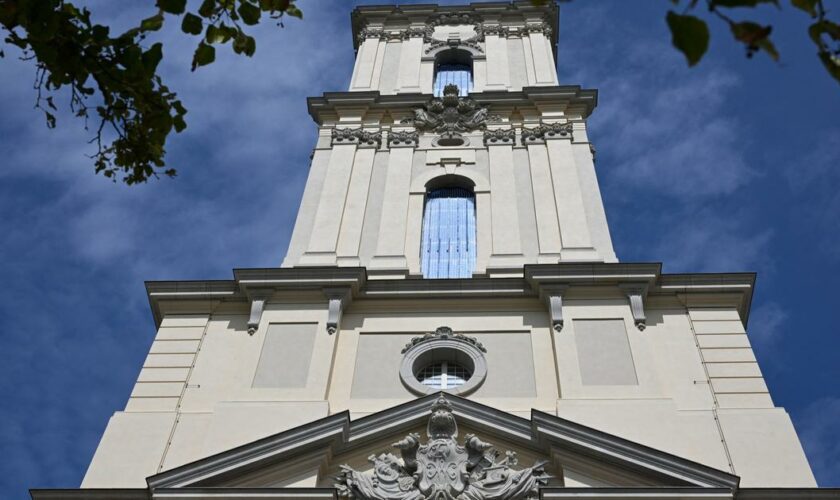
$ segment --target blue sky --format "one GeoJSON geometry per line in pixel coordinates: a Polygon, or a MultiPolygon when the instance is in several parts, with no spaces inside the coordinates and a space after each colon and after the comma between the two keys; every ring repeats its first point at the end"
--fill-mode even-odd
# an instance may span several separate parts
{"type": "MultiPolygon", "coordinates": [[[[112,412],[123,408],[155,332],[142,281],[176,279],[228,279],[234,267],[278,267],[286,249],[305,179],[316,130],[306,112],[305,97],[346,89],[354,60],[348,19],[353,2],[303,0],[305,22],[289,21],[282,30],[269,25],[259,28],[257,54],[252,60],[220,50],[216,64],[190,74],[189,63],[195,41],[177,33],[175,21],[161,35],[166,41],[163,73],[189,109],[189,129],[170,140],[168,159],[180,176],[129,188],[92,174],[88,133],[67,112],[59,115],[59,128],[50,132],[32,106],[34,69],[8,48],[0,66],[0,266],[5,284],[0,291],[0,493],[7,498],[24,498],[28,487],[77,487],[112,412]]],[[[840,486],[840,342],[835,316],[838,290],[831,277],[840,274],[840,88],[821,69],[806,34],[808,18],[786,6],[780,13],[766,8],[783,61],[777,65],[761,54],[748,61],[722,26],[715,24],[710,52],[698,67],[689,70],[670,44],[664,17],[669,2],[575,1],[562,5],[558,72],[561,83],[599,89],[599,105],[590,121],[590,135],[597,147],[597,167],[616,250],[622,261],[662,261],[666,272],[758,271],[758,283],[748,330],[775,402],[790,412],[821,486],[840,486]]],[[[101,2],[93,2],[98,21],[123,28],[154,11],[152,2],[101,2]]]]}

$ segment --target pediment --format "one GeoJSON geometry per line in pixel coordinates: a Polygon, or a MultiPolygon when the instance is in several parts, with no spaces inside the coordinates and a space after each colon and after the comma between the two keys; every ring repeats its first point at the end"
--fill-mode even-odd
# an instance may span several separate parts
{"type": "Polygon", "coordinates": [[[432,486],[424,478],[444,469],[471,471],[430,480],[453,482],[453,488],[468,489],[472,498],[505,498],[525,498],[524,489],[539,490],[543,497],[571,493],[579,487],[598,488],[675,488],[680,491],[699,488],[710,494],[731,494],[739,482],[739,477],[533,409],[530,419],[521,418],[456,396],[437,393],[352,421],[346,411],[147,478],[151,491],[210,488],[215,491],[233,488],[283,490],[295,497],[303,484],[311,497],[354,494],[356,498],[386,496],[393,499],[418,500],[426,496],[411,494],[415,490],[429,491],[432,486]],[[504,488],[517,489],[519,496],[506,496],[504,488]],[[387,496],[382,488],[394,488],[387,496]]]}

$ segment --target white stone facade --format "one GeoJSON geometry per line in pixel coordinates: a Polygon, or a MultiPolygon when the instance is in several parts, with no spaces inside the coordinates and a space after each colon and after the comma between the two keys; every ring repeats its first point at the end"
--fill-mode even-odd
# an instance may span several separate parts
{"type": "MultiPolygon", "coordinates": [[[[548,415],[615,437],[601,452],[623,457],[651,454],[648,464],[695,463],[740,481],[740,487],[815,487],[815,481],[787,412],[773,403],[745,332],[755,279],[753,274],[664,275],[658,264],[619,264],[613,251],[585,121],[596,105],[596,92],[557,84],[552,48],[556,39],[556,8],[520,3],[441,8],[426,6],[358,8],[352,17],[359,47],[350,91],[310,99],[310,111],[321,128],[293,237],[281,268],[236,270],[231,281],[147,283],[158,332],[125,409],[113,415],[81,487],[86,488],[146,488],[148,484],[186,485],[202,466],[227,471],[211,455],[244,463],[262,449],[284,443],[330,422],[344,429],[338,451],[301,453],[292,460],[214,481],[195,479],[189,484],[284,488],[331,488],[340,463],[364,469],[366,456],[388,448],[392,438],[421,424],[398,412],[418,398],[399,378],[404,345],[444,325],[486,347],[486,379],[466,398],[485,407],[455,409],[471,432],[492,437],[532,462],[542,456],[515,426],[528,424],[544,441],[553,431],[536,423],[548,415]],[[422,280],[419,255],[425,192],[439,179],[468,183],[475,192],[478,256],[473,279],[422,280]],[[474,99],[492,113],[485,128],[463,132],[461,146],[436,146],[439,134],[416,129],[407,118],[430,99],[436,41],[464,45],[474,52],[474,99]],[[524,418],[489,425],[476,415],[497,411],[524,418]],[[367,445],[351,444],[356,432],[337,420],[344,411],[357,423],[367,445]],[[454,13],[467,14],[483,24],[448,24],[440,18],[454,13]],[[372,438],[366,426],[384,422],[402,422],[372,438]]],[[[557,445],[548,457],[554,488],[581,488],[707,485],[687,472],[682,476],[624,472],[557,445]]],[[[692,498],[733,498],[734,491],[692,498]]]]}

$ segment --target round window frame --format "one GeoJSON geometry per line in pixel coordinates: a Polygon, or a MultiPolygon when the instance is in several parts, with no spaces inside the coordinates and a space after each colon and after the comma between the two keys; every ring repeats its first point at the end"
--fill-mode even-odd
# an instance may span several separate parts
{"type": "Polygon", "coordinates": [[[413,346],[405,352],[400,367],[400,378],[405,387],[415,394],[421,396],[441,392],[462,396],[470,394],[479,388],[485,382],[487,371],[487,363],[482,351],[470,343],[450,337],[431,340],[419,343],[413,346]],[[443,360],[455,362],[472,369],[472,376],[463,384],[450,389],[442,389],[429,386],[419,381],[416,375],[420,369],[434,362],[443,360]]]}

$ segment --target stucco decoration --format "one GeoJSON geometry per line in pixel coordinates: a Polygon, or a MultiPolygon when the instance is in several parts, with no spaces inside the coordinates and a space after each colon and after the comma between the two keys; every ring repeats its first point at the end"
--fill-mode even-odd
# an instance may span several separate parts
{"type": "Polygon", "coordinates": [[[388,147],[416,147],[419,139],[419,135],[417,131],[391,131],[388,135],[388,147]]]}
{"type": "Polygon", "coordinates": [[[484,355],[486,349],[483,344],[473,337],[454,333],[451,328],[443,326],[438,328],[434,332],[413,338],[402,350],[403,358],[400,368],[400,378],[406,388],[418,395],[427,395],[438,391],[438,388],[424,384],[417,378],[417,373],[425,367],[431,364],[444,361],[461,365],[472,374],[463,384],[445,389],[449,394],[466,395],[476,390],[486,380],[487,364],[484,355]]]}
{"type": "Polygon", "coordinates": [[[503,38],[527,36],[533,33],[543,33],[547,39],[552,37],[552,29],[550,23],[546,21],[542,21],[538,23],[530,23],[523,27],[515,27],[500,25],[485,25],[482,29],[483,34],[489,36],[498,36],[503,38]]]}
{"type": "Polygon", "coordinates": [[[513,500],[539,498],[539,487],[546,485],[550,477],[544,470],[545,461],[540,461],[530,467],[519,469],[515,452],[507,451],[501,461],[496,461],[501,454],[472,434],[466,434],[462,445],[457,443],[458,429],[451,405],[442,394],[432,406],[427,428],[427,442],[421,445],[418,433],[410,434],[392,446],[400,450],[401,459],[387,452],[369,457],[374,469],[361,473],[344,464],[335,484],[340,496],[362,500],[513,500]]]}
{"type": "Polygon", "coordinates": [[[354,129],[346,128],[334,128],[331,133],[331,145],[350,144],[355,144],[361,147],[380,147],[382,142],[382,133],[366,131],[361,128],[354,129]]]}
{"type": "Polygon", "coordinates": [[[476,339],[462,334],[454,333],[452,329],[446,326],[436,328],[435,332],[412,338],[410,342],[400,351],[404,354],[414,347],[425,342],[451,339],[468,344],[485,353],[487,352],[483,344],[476,339]]]}
{"type": "Polygon", "coordinates": [[[561,123],[543,124],[533,128],[523,128],[521,134],[521,141],[523,145],[543,143],[547,139],[554,139],[561,138],[572,139],[573,125],[570,121],[569,123],[561,123]]]}
{"type": "Polygon", "coordinates": [[[515,141],[515,131],[512,129],[497,129],[493,130],[488,130],[484,132],[483,141],[485,146],[498,145],[513,145],[515,141]]]}
{"type": "Polygon", "coordinates": [[[425,51],[426,55],[443,46],[449,45],[453,47],[464,46],[471,48],[480,53],[484,53],[480,43],[485,40],[482,22],[481,18],[471,13],[444,13],[428,18],[424,39],[427,45],[425,51]],[[473,25],[476,34],[463,40],[459,39],[442,40],[433,38],[434,28],[442,25],[473,25]]]}
{"type": "Polygon", "coordinates": [[[442,138],[450,139],[461,138],[461,133],[486,129],[487,120],[491,118],[488,113],[488,108],[480,105],[473,99],[469,97],[459,97],[459,89],[457,85],[449,84],[444,87],[443,97],[436,97],[431,99],[421,108],[414,109],[414,117],[403,120],[403,123],[411,123],[419,130],[439,133],[442,138]]]}

